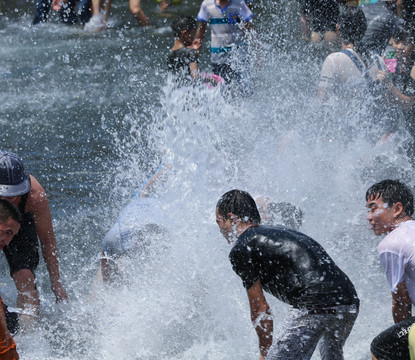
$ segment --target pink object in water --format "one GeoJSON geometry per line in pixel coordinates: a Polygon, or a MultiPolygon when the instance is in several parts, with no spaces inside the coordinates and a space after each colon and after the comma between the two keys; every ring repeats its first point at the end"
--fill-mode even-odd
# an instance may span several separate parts
{"type": "Polygon", "coordinates": [[[205,85],[209,88],[213,88],[218,86],[223,83],[223,78],[215,74],[211,73],[200,73],[200,76],[203,80],[205,85]]]}
{"type": "Polygon", "coordinates": [[[395,73],[397,65],[397,59],[386,59],[384,60],[388,70],[392,73],[395,73]]]}

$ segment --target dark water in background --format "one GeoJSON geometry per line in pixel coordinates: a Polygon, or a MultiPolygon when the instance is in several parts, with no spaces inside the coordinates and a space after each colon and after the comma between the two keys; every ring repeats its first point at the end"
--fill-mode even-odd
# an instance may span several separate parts
{"type": "MultiPolygon", "coordinates": [[[[345,348],[346,358],[368,359],[370,341],[380,331],[391,324],[390,295],[376,256],[377,240],[366,225],[364,195],[367,186],[385,177],[401,178],[413,186],[412,167],[404,154],[405,132],[398,133],[383,145],[374,146],[376,121],[364,110],[346,102],[324,111],[314,100],[320,68],[325,55],[334,50],[323,46],[314,48],[299,40],[297,2],[261,2],[256,10],[256,24],[261,40],[262,66],[253,72],[253,96],[238,100],[204,88],[176,90],[165,71],[165,57],[173,42],[169,26],[174,17],[159,16],[155,3],[145,1],[143,7],[153,24],[151,28],[139,28],[129,12],[128,2],[114,2],[110,30],[90,35],[79,28],[62,26],[54,15],[46,25],[31,27],[34,3],[3,1],[0,22],[0,126],[1,148],[16,152],[23,158],[27,169],[45,188],[49,196],[60,256],[62,277],[72,302],[66,305],[55,305],[44,263],[38,267],[37,277],[42,299],[42,322],[40,332],[16,336],[22,359],[253,359],[258,357],[256,335],[251,325],[245,292],[226,259],[229,248],[217,230],[214,218],[214,203],[223,192],[236,187],[300,205],[305,214],[303,231],[320,241],[355,284],[362,301],[361,314],[345,348]],[[90,295],[103,237],[144,180],[157,168],[162,157],[172,163],[175,171],[168,183],[165,209],[173,230],[169,257],[136,269],[132,263],[131,283],[115,290],[98,288],[90,295]]],[[[275,313],[275,328],[279,329],[288,309],[268,296],[275,313]]],[[[196,15],[200,4],[184,0],[183,5],[173,13],[196,15]]],[[[12,299],[5,261],[1,258],[1,282],[12,299]]],[[[205,47],[200,68],[209,70],[208,52],[205,47]]]]}

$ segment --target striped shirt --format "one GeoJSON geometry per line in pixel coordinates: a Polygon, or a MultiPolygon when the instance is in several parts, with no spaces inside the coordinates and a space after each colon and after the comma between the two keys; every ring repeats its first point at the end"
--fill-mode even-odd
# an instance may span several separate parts
{"type": "Polygon", "coordinates": [[[244,0],[230,0],[227,6],[223,8],[216,4],[216,0],[204,0],[197,17],[199,21],[211,24],[211,61],[215,64],[223,64],[228,62],[229,53],[232,48],[243,44],[243,34],[240,23],[249,21],[253,16],[253,14],[246,4],[244,0]]]}

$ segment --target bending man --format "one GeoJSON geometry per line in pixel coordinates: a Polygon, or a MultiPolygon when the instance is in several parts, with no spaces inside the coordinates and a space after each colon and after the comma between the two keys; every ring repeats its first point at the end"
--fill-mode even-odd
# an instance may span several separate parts
{"type": "Polygon", "coordinates": [[[51,287],[58,301],[67,299],[67,295],[61,284],[56,244],[48,200],[44,189],[33,176],[26,174],[22,161],[16,154],[4,152],[0,154],[0,197],[7,199],[20,210],[23,219],[19,233],[15,235],[9,245],[3,247],[10,269],[10,273],[15,283],[18,293],[17,306],[37,315],[40,304],[38,292],[35,283],[34,271],[39,263],[38,244],[40,240],[42,252],[51,280],[51,287]]]}
{"type": "Polygon", "coordinates": [[[229,243],[236,241],[229,255],[234,271],[240,276],[247,291],[251,313],[251,318],[258,336],[261,359],[276,360],[287,360],[310,359],[317,344],[321,340],[320,351],[322,359],[343,359],[343,347],[358,314],[359,302],[354,286],[349,279],[316,241],[298,231],[281,226],[260,226],[261,218],[254,200],[246,191],[233,190],[224,194],[217,203],[216,220],[221,232],[229,243]],[[263,290],[297,309],[297,314],[281,337],[272,341],[273,323],[268,303],[264,295],[263,290]]]}

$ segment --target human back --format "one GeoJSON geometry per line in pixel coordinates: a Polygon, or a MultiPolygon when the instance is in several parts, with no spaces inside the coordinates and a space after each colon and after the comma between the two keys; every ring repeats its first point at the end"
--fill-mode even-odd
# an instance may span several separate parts
{"type": "Polygon", "coordinates": [[[321,245],[308,236],[295,230],[280,226],[255,226],[244,232],[238,239],[230,253],[230,259],[236,273],[241,276],[245,287],[249,288],[259,277],[263,289],[284,302],[298,308],[324,308],[339,305],[349,305],[357,303],[357,295],[353,285],[347,276],[333,261],[321,245]]]}
{"type": "Polygon", "coordinates": [[[367,22],[362,9],[349,7],[342,11],[339,19],[338,28],[342,45],[341,51],[328,55],[323,64],[321,72],[319,87],[318,96],[324,100],[333,95],[339,97],[343,96],[367,98],[372,90],[377,74],[379,70],[386,70],[386,66],[381,58],[377,55],[371,54],[359,45],[367,28],[367,22]]]}

